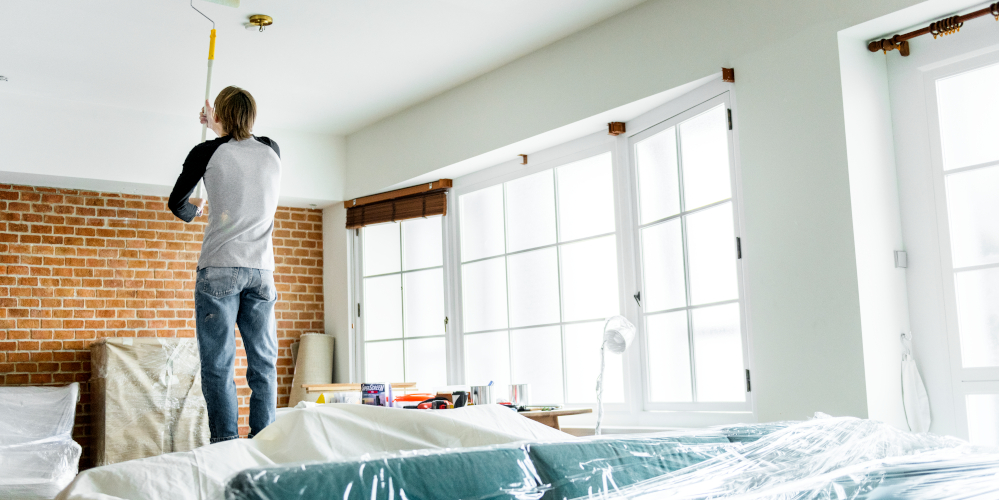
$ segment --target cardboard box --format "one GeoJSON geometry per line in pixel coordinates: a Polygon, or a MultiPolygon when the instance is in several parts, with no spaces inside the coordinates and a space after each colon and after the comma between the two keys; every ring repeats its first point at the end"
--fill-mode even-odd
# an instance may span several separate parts
{"type": "Polygon", "coordinates": [[[95,427],[96,465],[104,465],[178,451],[187,451],[210,443],[206,403],[201,390],[200,363],[196,339],[122,338],[109,338],[92,343],[92,403],[95,427]]]}

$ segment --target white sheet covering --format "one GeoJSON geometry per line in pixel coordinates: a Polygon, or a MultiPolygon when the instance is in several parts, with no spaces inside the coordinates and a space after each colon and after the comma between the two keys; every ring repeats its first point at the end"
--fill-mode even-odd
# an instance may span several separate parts
{"type": "Polygon", "coordinates": [[[177,499],[222,499],[225,481],[238,471],[251,467],[308,461],[354,460],[367,455],[412,450],[471,447],[531,440],[559,441],[576,439],[569,435],[526,418],[498,405],[483,405],[450,410],[422,411],[376,407],[352,404],[328,404],[300,403],[300,408],[281,413],[277,420],[252,440],[239,439],[202,447],[191,451],[174,453],[95,468],[82,472],[57,498],[62,500],[177,499]]]}

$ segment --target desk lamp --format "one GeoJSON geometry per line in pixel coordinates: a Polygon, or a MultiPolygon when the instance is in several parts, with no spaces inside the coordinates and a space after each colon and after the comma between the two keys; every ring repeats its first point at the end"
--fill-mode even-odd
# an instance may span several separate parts
{"type": "Polygon", "coordinates": [[[600,372],[596,385],[598,408],[597,425],[596,423],[595,435],[601,435],[601,424],[603,416],[603,405],[602,401],[603,385],[603,378],[605,367],[605,348],[607,348],[614,354],[620,355],[628,348],[635,336],[635,326],[624,317],[620,315],[616,315],[607,319],[604,325],[604,331],[601,349],[601,365],[600,372]]]}

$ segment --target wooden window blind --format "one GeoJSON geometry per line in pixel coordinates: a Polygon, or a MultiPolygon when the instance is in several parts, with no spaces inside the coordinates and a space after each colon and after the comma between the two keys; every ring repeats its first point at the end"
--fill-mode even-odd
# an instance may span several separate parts
{"type": "Polygon", "coordinates": [[[346,225],[347,229],[354,229],[374,224],[447,214],[447,200],[446,191],[452,184],[451,179],[442,179],[434,182],[351,200],[344,202],[347,209],[346,225]]]}

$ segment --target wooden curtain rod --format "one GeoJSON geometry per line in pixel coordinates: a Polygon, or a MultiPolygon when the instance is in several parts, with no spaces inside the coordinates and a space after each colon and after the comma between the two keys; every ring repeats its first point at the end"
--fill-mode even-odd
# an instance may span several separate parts
{"type": "Polygon", "coordinates": [[[991,14],[1000,21],[1000,2],[992,4],[988,7],[960,16],[954,16],[937,21],[924,28],[907,33],[895,35],[891,38],[873,41],[868,44],[868,51],[875,52],[881,50],[885,53],[892,50],[899,50],[901,56],[909,56],[908,40],[923,35],[932,34],[935,39],[939,36],[945,36],[959,31],[965,21],[991,14]]]}

